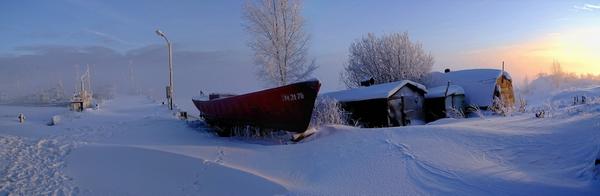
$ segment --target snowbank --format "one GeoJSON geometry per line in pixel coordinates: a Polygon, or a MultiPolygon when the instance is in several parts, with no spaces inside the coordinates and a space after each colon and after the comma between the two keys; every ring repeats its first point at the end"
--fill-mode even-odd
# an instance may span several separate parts
{"type": "MultiPolygon", "coordinates": [[[[600,110],[587,109],[585,113],[568,113],[570,107],[556,109],[566,115],[539,119],[528,113],[509,117],[491,117],[484,119],[462,119],[439,121],[430,125],[392,128],[364,129],[345,126],[326,126],[316,131],[315,136],[303,142],[289,145],[259,144],[236,138],[220,138],[203,127],[190,126],[171,115],[165,106],[140,97],[118,97],[104,104],[101,110],[92,110],[81,113],[69,113],[65,108],[0,106],[0,194],[34,195],[45,194],[120,195],[304,195],[592,195],[600,194],[600,185],[593,170],[593,162],[600,148],[600,110]],[[56,126],[45,126],[50,117],[59,113],[64,119],[56,126]],[[16,122],[15,112],[24,112],[30,119],[22,125],[16,122]]],[[[590,104],[583,108],[599,108],[599,104],[590,104]]]]}
{"type": "Polygon", "coordinates": [[[553,75],[540,75],[530,83],[524,85],[520,90],[520,94],[527,99],[530,105],[537,106],[563,100],[569,100],[572,102],[574,96],[580,96],[597,97],[600,86],[600,80],[596,79],[577,78],[553,75]]]}

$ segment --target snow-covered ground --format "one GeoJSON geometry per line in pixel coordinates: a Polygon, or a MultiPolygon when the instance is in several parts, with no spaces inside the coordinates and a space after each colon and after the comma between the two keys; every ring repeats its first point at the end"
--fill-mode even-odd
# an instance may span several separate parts
{"type": "MultiPolygon", "coordinates": [[[[600,195],[600,184],[594,171],[594,161],[600,151],[600,100],[581,105],[557,104],[551,107],[531,106],[553,110],[547,118],[535,118],[533,113],[518,114],[508,117],[494,117],[462,119],[445,119],[423,126],[371,129],[337,126],[326,126],[302,143],[284,144],[253,142],[248,139],[216,137],[199,123],[187,123],[176,118],[162,105],[143,97],[120,96],[103,104],[100,109],[77,113],[69,112],[66,108],[48,107],[0,106],[0,195],[250,195],[493,195],[600,195]],[[53,115],[61,115],[61,122],[55,126],[46,126],[53,115]],[[19,124],[16,117],[21,111],[28,119],[24,124],[19,124]]],[[[591,88],[563,92],[547,99],[557,102],[585,92],[587,96],[600,95],[600,88],[591,88]]]]}

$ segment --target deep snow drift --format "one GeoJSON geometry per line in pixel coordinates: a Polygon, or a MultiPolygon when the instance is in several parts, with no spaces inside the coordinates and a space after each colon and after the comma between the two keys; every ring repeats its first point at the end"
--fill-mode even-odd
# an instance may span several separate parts
{"type": "Polygon", "coordinates": [[[77,113],[68,112],[65,108],[45,107],[0,106],[0,195],[74,194],[79,195],[271,195],[278,194],[301,195],[493,195],[569,195],[573,194],[600,195],[600,184],[594,171],[594,160],[600,150],[600,98],[580,105],[554,104],[585,92],[590,96],[600,95],[600,88],[588,88],[562,92],[540,102],[553,107],[531,106],[532,108],[545,109],[552,114],[545,118],[535,118],[532,112],[506,117],[489,116],[485,118],[445,119],[423,126],[371,129],[337,126],[323,127],[312,137],[301,143],[293,144],[259,143],[246,139],[217,137],[198,122],[190,123],[178,120],[162,105],[143,97],[118,97],[101,105],[100,109],[77,113]],[[46,126],[52,115],[61,115],[61,123],[55,126],[46,126]],[[25,124],[18,124],[16,115],[21,112],[28,116],[25,124]]]}

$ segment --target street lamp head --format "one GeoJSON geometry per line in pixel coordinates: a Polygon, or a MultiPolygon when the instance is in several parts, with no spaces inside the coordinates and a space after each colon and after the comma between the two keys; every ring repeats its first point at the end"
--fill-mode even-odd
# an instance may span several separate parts
{"type": "Polygon", "coordinates": [[[162,37],[165,37],[164,33],[160,30],[158,28],[155,32],[156,34],[162,37]]]}

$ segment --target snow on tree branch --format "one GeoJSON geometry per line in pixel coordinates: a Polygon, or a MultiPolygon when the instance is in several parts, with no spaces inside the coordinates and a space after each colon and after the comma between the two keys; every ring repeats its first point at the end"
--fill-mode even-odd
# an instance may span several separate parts
{"type": "Polygon", "coordinates": [[[420,43],[413,43],[409,38],[408,33],[395,33],[378,37],[371,33],[364,37],[353,42],[349,49],[350,54],[347,65],[341,75],[342,81],[350,88],[359,86],[360,82],[369,78],[373,78],[376,84],[384,83],[407,79],[420,82],[419,81],[423,80],[425,75],[430,71],[434,63],[434,59],[432,55],[424,51],[420,43]]]}
{"type": "Polygon", "coordinates": [[[308,78],[317,67],[314,60],[308,60],[307,50],[308,50],[309,37],[304,31],[304,19],[301,15],[301,3],[297,0],[262,0],[258,1],[248,1],[244,8],[245,28],[254,38],[247,44],[255,53],[255,63],[259,66],[258,73],[258,77],[266,82],[270,85],[283,85],[308,78]]]}

